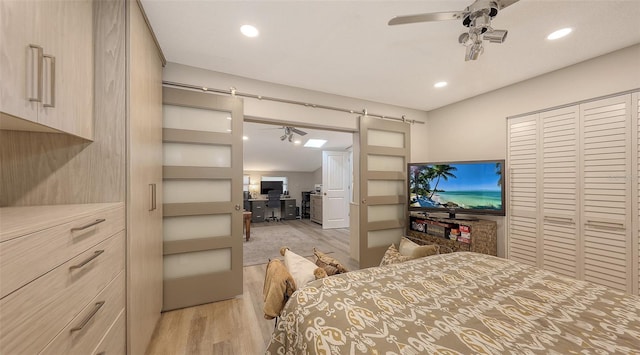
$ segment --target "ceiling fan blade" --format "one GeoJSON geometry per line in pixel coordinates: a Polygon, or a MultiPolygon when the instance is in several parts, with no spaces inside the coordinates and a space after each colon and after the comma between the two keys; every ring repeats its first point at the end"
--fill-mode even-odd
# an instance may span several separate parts
{"type": "Polygon", "coordinates": [[[501,10],[502,9],[503,9],[519,1],[520,0],[498,0],[498,2],[501,10]]]}
{"type": "Polygon", "coordinates": [[[305,132],[296,128],[292,127],[291,126],[291,131],[301,136],[303,136],[307,134],[307,132],[305,132]]]}
{"type": "Polygon", "coordinates": [[[401,16],[397,16],[391,19],[388,23],[390,26],[394,25],[409,24],[414,23],[436,21],[453,20],[462,18],[464,12],[460,11],[454,12],[446,12],[430,13],[411,15],[401,16]]]}

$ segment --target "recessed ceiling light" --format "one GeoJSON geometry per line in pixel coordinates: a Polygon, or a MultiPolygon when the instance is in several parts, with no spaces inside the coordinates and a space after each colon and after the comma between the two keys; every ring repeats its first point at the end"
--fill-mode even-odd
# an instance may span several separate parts
{"type": "Polygon", "coordinates": [[[309,139],[304,145],[304,147],[320,148],[321,147],[327,142],[327,140],[317,139],[309,139]]]}
{"type": "Polygon", "coordinates": [[[232,129],[226,129],[227,132],[232,132],[232,129]]]}
{"type": "Polygon", "coordinates": [[[249,139],[248,136],[243,136],[242,139],[244,140],[248,140],[249,139]]]}
{"type": "Polygon", "coordinates": [[[550,40],[555,40],[563,37],[567,35],[572,32],[572,28],[565,28],[555,31],[547,36],[547,39],[550,40]]]}
{"type": "Polygon", "coordinates": [[[296,140],[295,139],[294,144],[301,144],[301,141],[300,140],[296,140]]]}
{"type": "Polygon", "coordinates": [[[225,118],[228,120],[232,120],[232,117],[228,116],[225,118]]]}
{"type": "Polygon", "coordinates": [[[259,32],[257,28],[251,25],[242,25],[240,29],[242,33],[243,34],[248,37],[257,37],[259,34],[259,32]]]}
{"type": "Polygon", "coordinates": [[[442,88],[448,85],[448,83],[444,81],[441,81],[434,84],[435,89],[436,88],[442,88]]]}

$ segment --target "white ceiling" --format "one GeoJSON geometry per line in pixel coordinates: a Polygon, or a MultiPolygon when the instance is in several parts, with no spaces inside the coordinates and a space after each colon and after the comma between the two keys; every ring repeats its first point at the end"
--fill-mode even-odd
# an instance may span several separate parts
{"type": "MultiPolygon", "coordinates": [[[[629,46],[640,42],[640,0],[599,0],[595,1],[577,0],[554,1],[548,0],[522,0],[502,10],[491,23],[495,29],[506,29],[510,32],[504,44],[485,43],[485,53],[476,61],[464,62],[465,48],[456,40],[465,29],[458,20],[393,26],[386,25],[389,19],[396,15],[463,10],[473,0],[421,1],[299,1],[142,0],[147,15],[168,61],[280,84],[428,111],[629,46]],[[568,37],[552,42],[545,39],[551,31],[571,26],[573,31],[568,37]],[[258,38],[245,38],[238,29],[244,24],[252,24],[260,30],[258,38]],[[435,89],[432,84],[444,80],[450,84],[442,89],[435,89]]],[[[248,141],[245,148],[247,159],[253,149],[248,141]]]]}
{"type": "Polygon", "coordinates": [[[352,133],[319,130],[303,128],[297,128],[307,133],[304,137],[294,133],[293,140],[300,140],[301,144],[295,144],[287,140],[281,141],[280,137],[284,134],[283,126],[247,122],[243,123],[243,135],[249,137],[244,142],[244,171],[286,171],[313,172],[322,166],[322,150],[344,150],[352,145],[353,137],[352,133]],[[328,140],[322,148],[309,148],[302,146],[310,138],[328,140]]]}

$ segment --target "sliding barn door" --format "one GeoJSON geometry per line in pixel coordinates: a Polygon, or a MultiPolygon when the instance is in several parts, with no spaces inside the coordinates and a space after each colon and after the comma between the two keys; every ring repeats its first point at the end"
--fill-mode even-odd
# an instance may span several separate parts
{"type": "Polygon", "coordinates": [[[172,88],[164,88],[163,96],[164,110],[164,129],[163,133],[164,149],[164,299],[163,310],[171,310],[230,298],[243,293],[242,256],[242,139],[243,107],[241,99],[172,88]]]}
{"type": "Polygon", "coordinates": [[[407,220],[407,166],[410,156],[410,127],[407,123],[391,121],[364,116],[360,120],[360,210],[360,241],[359,259],[361,268],[377,266],[389,245],[393,243],[397,245],[404,234],[407,220]]]}

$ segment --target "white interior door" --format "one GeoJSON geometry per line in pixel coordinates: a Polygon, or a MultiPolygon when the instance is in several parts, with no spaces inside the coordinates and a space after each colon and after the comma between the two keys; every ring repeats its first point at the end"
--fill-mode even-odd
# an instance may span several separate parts
{"type": "Polygon", "coordinates": [[[391,121],[364,116],[360,121],[359,137],[360,141],[360,156],[359,163],[360,173],[359,194],[360,202],[359,214],[360,219],[359,228],[360,239],[359,262],[361,268],[379,265],[384,252],[393,243],[398,244],[405,231],[407,219],[407,166],[410,156],[410,127],[407,123],[391,121]]]}
{"type": "Polygon", "coordinates": [[[230,298],[243,293],[242,254],[242,189],[243,185],[242,158],[242,130],[243,116],[241,99],[172,88],[164,88],[163,96],[164,110],[164,128],[163,132],[164,152],[164,212],[163,233],[164,275],[163,310],[171,310],[230,298]]]}
{"type": "Polygon", "coordinates": [[[323,229],[348,228],[349,224],[348,201],[349,203],[349,183],[350,179],[349,174],[349,157],[350,153],[346,151],[323,151],[322,167],[323,199],[322,210],[323,221],[322,223],[323,229]]]}

